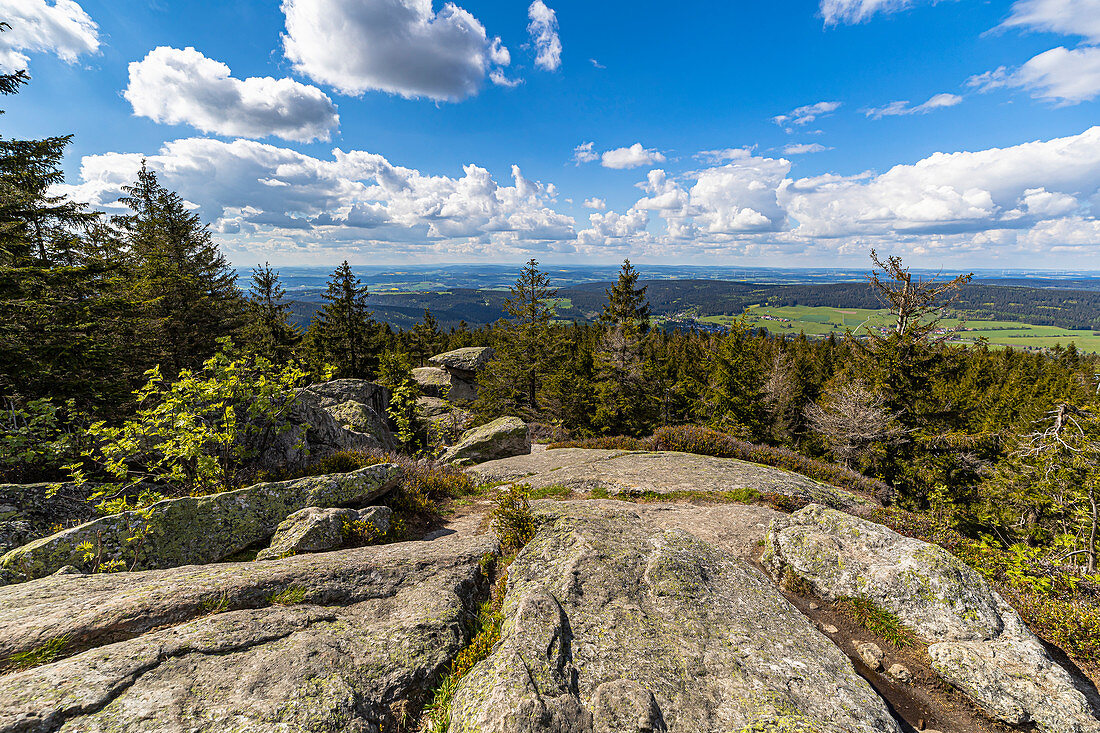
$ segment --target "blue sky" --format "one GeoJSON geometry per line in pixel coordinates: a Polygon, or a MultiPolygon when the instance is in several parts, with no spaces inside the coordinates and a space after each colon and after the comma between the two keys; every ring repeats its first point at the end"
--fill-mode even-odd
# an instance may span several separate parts
{"type": "Polygon", "coordinates": [[[0,65],[29,68],[33,81],[19,96],[5,100],[0,133],[13,138],[73,133],[65,192],[109,211],[143,157],[200,212],[235,263],[301,264],[489,261],[610,262],[628,256],[640,262],[812,266],[860,264],[871,246],[931,267],[1100,268],[1100,0],[1022,0],[1015,2],[864,0],[674,3],[554,0],[442,3],[425,0],[287,0],[276,2],[0,0],[0,14],[13,28],[0,36],[0,65]]]}

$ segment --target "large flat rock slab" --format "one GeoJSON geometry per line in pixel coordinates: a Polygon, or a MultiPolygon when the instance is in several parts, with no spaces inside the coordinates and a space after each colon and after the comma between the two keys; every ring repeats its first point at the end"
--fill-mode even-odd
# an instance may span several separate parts
{"type": "Polygon", "coordinates": [[[538,502],[539,531],[509,568],[502,637],[492,654],[463,679],[452,703],[451,733],[665,731],[669,733],[726,733],[730,731],[817,731],[821,733],[894,733],[900,730],[883,702],[853,668],[848,659],[780,594],[764,575],[735,554],[681,530],[664,528],[676,515],[651,513],[629,503],[609,501],[538,502]]]}
{"type": "Polygon", "coordinates": [[[410,542],[268,561],[89,576],[60,575],[0,589],[0,639],[6,652],[41,640],[63,638],[85,651],[59,661],[0,677],[0,732],[93,731],[376,731],[393,725],[409,700],[423,697],[465,643],[486,588],[478,560],[497,549],[493,537],[452,535],[430,542],[410,542]]]}
{"type": "Polygon", "coordinates": [[[816,594],[831,601],[843,597],[864,597],[892,613],[927,642],[933,668],[990,715],[1013,726],[1033,726],[1048,733],[1100,733],[1100,707],[1094,689],[1055,662],[1017,614],[981,576],[943,548],[904,536],[882,526],[822,506],[811,505],[791,515],[778,516],[770,526],[763,560],[777,578],[789,573],[808,583],[816,594]]]}
{"type": "Polygon", "coordinates": [[[869,500],[788,471],[728,458],[719,458],[671,451],[653,452],[566,448],[550,450],[483,463],[469,468],[480,480],[528,484],[536,488],[561,485],[576,491],[585,492],[601,489],[613,494],[632,493],[720,492],[747,489],[790,496],[839,508],[867,504],[869,500]]]}

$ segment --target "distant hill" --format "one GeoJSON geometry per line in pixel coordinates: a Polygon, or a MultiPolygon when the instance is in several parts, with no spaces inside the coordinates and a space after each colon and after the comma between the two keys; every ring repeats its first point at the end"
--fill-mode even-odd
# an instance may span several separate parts
{"type": "MultiPolygon", "coordinates": [[[[738,315],[749,305],[792,306],[825,306],[843,308],[878,308],[882,306],[866,282],[779,285],[696,279],[644,281],[653,316],[685,316],[738,315]]],[[[1100,289],[1069,289],[1053,285],[1076,281],[1038,280],[1038,287],[1016,285],[1022,278],[995,285],[986,279],[964,287],[956,307],[973,319],[1015,321],[1073,329],[1100,330],[1100,289]]],[[[504,318],[505,290],[457,288],[445,290],[394,294],[372,294],[367,298],[376,318],[398,328],[409,328],[423,318],[424,309],[429,309],[443,328],[455,327],[463,321],[472,328],[504,318]]],[[[580,284],[559,289],[558,317],[564,320],[590,321],[596,318],[604,305],[610,282],[580,284]]],[[[290,304],[293,322],[305,328],[321,305],[320,290],[296,292],[290,304]]]]}

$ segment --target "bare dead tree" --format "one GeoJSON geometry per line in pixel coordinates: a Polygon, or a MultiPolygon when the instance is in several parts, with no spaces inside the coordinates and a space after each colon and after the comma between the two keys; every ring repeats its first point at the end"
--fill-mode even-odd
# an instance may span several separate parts
{"type": "Polygon", "coordinates": [[[958,300],[961,287],[971,281],[973,273],[958,276],[948,281],[938,281],[936,275],[927,280],[912,275],[908,267],[904,267],[900,257],[890,256],[883,260],[873,248],[870,255],[875,268],[869,276],[869,281],[879,299],[890,311],[895,320],[894,329],[899,336],[909,336],[915,340],[944,341],[962,325],[960,324],[934,339],[930,337],[937,330],[942,319],[937,315],[937,311],[951,307],[958,300]]]}
{"type": "Polygon", "coordinates": [[[1085,499],[1088,505],[1088,526],[1084,549],[1071,552],[1063,556],[1063,560],[1082,554],[1087,556],[1087,573],[1096,573],[1097,561],[1097,536],[1100,529],[1100,499],[1097,495],[1097,472],[1100,468],[1100,443],[1085,426],[1098,418],[1087,410],[1065,403],[1061,403],[1048,413],[1040,423],[1041,429],[1023,436],[1016,453],[1021,457],[1039,462],[1044,482],[1054,483],[1055,473],[1068,465],[1076,464],[1085,470],[1086,476],[1084,481],[1085,499]]]}
{"type": "Polygon", "coordinates": [[[820,403],[807,406],[806,415],[812,429],[824,437],[834,455],[850,467],[852,459],[870,456],[876,445],[888,446],[900,444],[905,438],[908,431],[898,423],[897,415],[884,408],[882,398],[870,391],[862,381],[854,380],[828,391],[820,403]]]}

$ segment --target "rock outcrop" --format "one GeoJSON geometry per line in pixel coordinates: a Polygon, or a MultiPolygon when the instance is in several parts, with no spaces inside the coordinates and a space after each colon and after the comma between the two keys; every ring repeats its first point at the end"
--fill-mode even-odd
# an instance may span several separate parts
{"type": "Polygon", "coordinates": [[[477,398],[477,385],[456,376],[439,367],[419,367],[412,370],[413,378],[417,383],[422,393],[428,396],[443,399],[449,402],[460,403],[471,402],[477,398]]]}
{"type": "Polygon", "coordinates": [[[564,448],[482,463],[469,469],[482,481],[524,483],[536,488],[558,485],[580,492],[605,491],[611,494],[671,494],[677,492],[715,493],[746,490],[783,495],[840,508],[870,505],[868,500],[791,472],[734,459],[718,458],[678,452],[657,452],[564,448]]]}
{"type": "Polygon", "coordinates": [[[369,525],[377,536],[381,537],[388,532],[393,512],[388,506],[374,506],[359,510],[347,508],[329,508],[309,507],[293,513],[278,526],[269,547],[257,553],[256,560],[279,559],[300,554],[324,552],[339,549],[349,544],[349,530],[357,522],[369,525]]]}
{"type": "Polygon", "coordinates": [[[476,400],[478,386],[477,377],[479,370],[492,358],[493,349],[486,347],[466,347],[430,357],[429,362],[432,366],[416,368],[412,373],[413,378],[418,384],[423,394],[435,398],[441,398],[453,403],[463,404],[476,400]]]}
{"type": "Polygon", "coordinates": [[[298,467],[340,451],[395,450],[396,442],[385,418],[389,397],[385,388],[365,380],[353,379],[340,379],[311,386],[301,392],[297,401],[290,410],[289,420],[293,427],[276,437],[259,458],[260,466],[271,469],[298,467]]]}
{"type": "Polygon", "coordinates": [[[892,732],[901,730],[881,700],[844,655],[781,595],[766,577],[742,560],[679,530],[666,530],[648,522],[629,505],[616,502],[538,503],[543,525],[509,569],[502,638],[491,654],[462,680],[453,700],[450,730],[454,733],[664,731],[701,733],[735,731],[892,732]]]}
{"type": "Polygon", "coordinates": [[[36,483],[32,484],[0,484],[0,555],[41,536],[52,533],[57,525],[65,525],[84,522],[94,517],[95,513],[87,498],[93,491],[91,486],[78,487],[70,483],[36,483]]]}
{"type": "Polygon", "coordinates": [[[1036,725],[1049,733],[1094,733],[1100,731],[1099,710],[1094,707],[1071,674],[1055,662],[1017,614],[979,575],[941,547],[900,535],[882,526],[814,504],[788,516],[773,520],[763,561],[777,577],[789,572],[809,583],[816,594],[831,601],[841,597],[864,597],[892,613],[927,642],[933,668],[995,718],[1016,726],[1036,725]]]}
{"type": "Polygon", "coordinates": [[[272,536],[279,524],[291,514],[303,508],[365,504],[394,488],[403,470],[395,464],[379,464],[348,473],[261,484],[220,494],[164,500],[144,509],[104,517],[59,532],[10,551],[0,559],[0,566],[29,579],[44,577],[65,566],[86,567],[85,552],[93,554],[92,564],[120,560],[130,569],[150,569],[220,561],[272,536]]]}
{"type": "Polygon", "coordinates": [[[0,589],[0,657],[62,639],[65,659],[0,677],[0,733],[107,731],[178,733],[194,731],[278,731],[296,733],[393,730],[398,721],[423,698],[466,642],[486,586],[478,561],[497,547],[489,537],[449,537],[430,542],[412,542],[254,563],[238,563],[103,575],[58,575],[0,589]]]}
{"type": "Polygon", "coordinates": [[[444,369],[453,375],[470,382],[476,382],[478,372],[491,360],[495,351],[489,347],[466,347],[429,357],[429,362],[433,365],[444,369]]]}
{"type": "Polygon", "coordinates": [[[459,441],[445,451],[440,460],[457,465],[465,466],[508,457],[531,453],[531,444],[528,425],[516,417],[502,417],[488,423],[471,429],[463,433],[459,441]]]}

